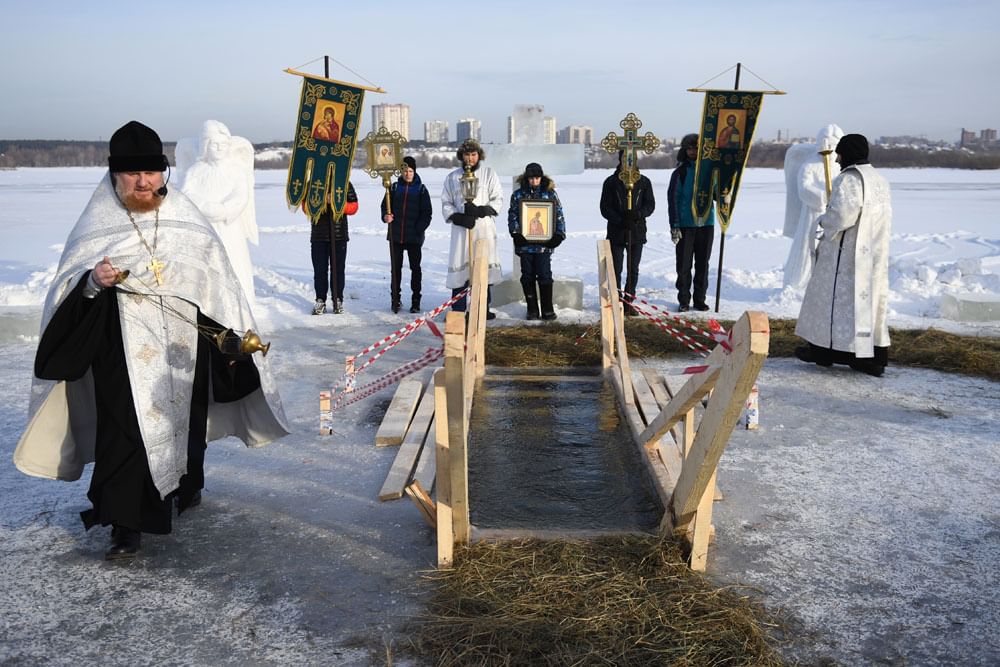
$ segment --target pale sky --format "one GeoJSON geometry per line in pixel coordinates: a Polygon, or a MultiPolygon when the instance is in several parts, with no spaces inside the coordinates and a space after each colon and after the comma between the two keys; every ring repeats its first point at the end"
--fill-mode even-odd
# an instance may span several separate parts
{"type": "MultiPolygon", "coordinates": [[[[647,130],[665,139],[697,130],[703,95],[685,91],[742,62],[741,89],[768,89],[750,71],[788,94],[765,98],[756,138],[774,138],[778,130],[809,137],[828,122],[870,136],[910,134],[957,142],[960,129],[1000,128],[1000,3],[971,0],[857,1],[823,2],[775,0],[700,3],[647,0],[495,3],[442,1],[400,2],[176,0],[170,3],[45,0],[0,0],[0,139],[104,139],[131,118],[153,126],[166,142],[197,134],[204,119],[222,120],[235,133],[256,142],[292,140],[302,79],[282,72],[327,54],[389,92],[366,94],[362,131],[369,131],[372,103],[409,103],[412,139],[422,139],[424,120],[448,120],[452,139],[457,118],[480,118],[485,141],[506,141],[506,119],[515,104],[541,104],[558,125],[591,125],[599,138],[614,130],[625,113],[636,112],[647,130]]],[[[331,63],[331,78],[366,83],[349,71],[331,63]]],[[[724,89],[733,85],[733,70],[710,84],[724,89]]],[[[322,76],[322,60],[305,69],[322,76]]]]}

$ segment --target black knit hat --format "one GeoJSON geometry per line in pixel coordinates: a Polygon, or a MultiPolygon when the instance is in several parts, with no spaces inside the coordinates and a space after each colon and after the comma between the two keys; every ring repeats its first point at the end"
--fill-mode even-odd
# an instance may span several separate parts
{"type": "Polygon", "coordinates": [[[114,132],[109,143],[109,168],[111,172],[152,171],[165,171],[168,167],[167,159],[163,152],[162,142],[155,131],[143,124],[136,121],[131,121],[114,132]]]}
{"type": "Polygon", "coordinates": [[[407,166],[412,169],[416,172],[417,166],[414,158],[410,156],[405,156],[402,161],[407,166]]]}
{"type": "Polygon", "coordinates": [[[690,148],[697,148],[698,144],[699,136],[698,134],[688,134],[683,137],[681,144],[681,148],[685,149],[690,148]]]}
{"type": "Polygon", "coordinates": [[[840,163],[842,168],[855,164],[864,163],[868,163],[869,149],[869,144],[866,138],[860,134],[846,134],[839,141],[835,150],[837,154],[842,158],[840,163]]]}
{"type": "Polygon", "coordinates": [[[544,174],[542,167],[537,163],[532,162],[525,166],[524,175],[525,178],[538,177],[542,177],[544,174]]]}

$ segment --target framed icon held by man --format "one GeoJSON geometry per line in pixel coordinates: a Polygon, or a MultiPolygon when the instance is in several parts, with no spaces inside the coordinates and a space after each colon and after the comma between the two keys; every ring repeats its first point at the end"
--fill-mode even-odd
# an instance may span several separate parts
{"type": "Polygon", "coordinates": [[[520,232],[527,242],[547,242],[553,237],[555,217],[555,205],[553,200],[536,200],[522,199],[520,203],[520,216],[521,228],[520,232]]]}

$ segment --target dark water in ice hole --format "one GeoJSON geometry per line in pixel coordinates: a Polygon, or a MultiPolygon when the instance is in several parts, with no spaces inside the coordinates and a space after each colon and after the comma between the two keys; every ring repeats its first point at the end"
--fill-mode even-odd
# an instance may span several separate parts
{"type": "Polygon", "coordinates": [[[650,484],[627,425],[620,418],[613,390],[601,377],[531,381],[488,375],[477,389],[471,417],[469,440],[469,500],[471,524],[481,528],[629,530],[654,530],[663,512],[660,503],[650,484]]]}

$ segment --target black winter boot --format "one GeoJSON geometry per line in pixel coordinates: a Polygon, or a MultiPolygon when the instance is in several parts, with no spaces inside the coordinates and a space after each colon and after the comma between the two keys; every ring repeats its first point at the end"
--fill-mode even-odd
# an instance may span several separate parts
{"type": "Polygon", "coordinates": [[[540,318],[539,305],[537,296],[534,291],[534,284],[530,294],[526,289],[525,294],[525,298],[527,306],[526,316],[526,320],[536,320],[540,318]]]}
{"type": "Polygon", "coordinates": [[[421,311],[420,304],[421,298],[419,294],[413,294],[411,301],[411,306],[409,310],[410,313],[420,313],[421,311]]]}
{"type": "Polygon", "coordinates": [[[553,307],[553,286],[551,282],[548,284],[539,284],[539,290],[541,306],[541,318],[544,320],[555,320],[557,317],[553,307]]]}

